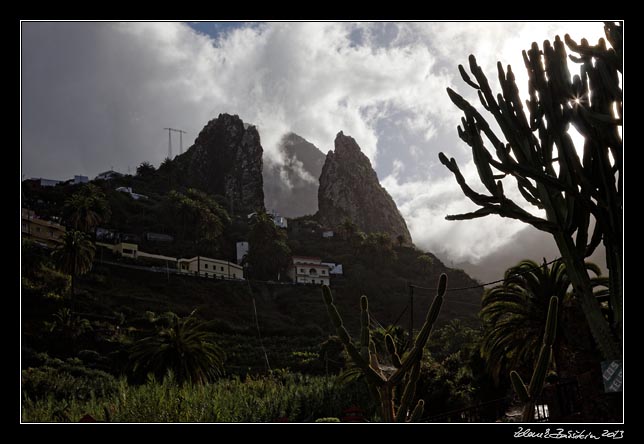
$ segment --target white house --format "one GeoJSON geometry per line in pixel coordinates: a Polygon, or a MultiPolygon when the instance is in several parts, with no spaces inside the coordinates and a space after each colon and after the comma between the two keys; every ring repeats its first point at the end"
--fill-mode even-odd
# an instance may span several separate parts
{"type": "Polygon", "coordinates": [[[321,263],[321,258],[302,256],[294,256],[288,270],[288,275],[294,283],[299,283],[312,284],[329,285],[330,281],[329,270],[330,272],[329,266],[321,263]]]}
{"type": "Polygon", "coordinates": [[[148,196],[147,196],[140,194],[134,193],[131,187],[119,187],[115,189],[117,190],[115,191],[123,192],[130,195],[134,200],[144,199],[148,199],[148,196]]]}
{"type": "Polygon", "coordinates": [[[110,180],[117,177],[121,177],[124,175],[121,173],[117,172],[113,170],[110,170],[105,172],[101,173],[96,176],[95,180],[110,180]]]}
{"type": "Polygon", "coordinates": [[[240,241],[236,243],[236,258],[237,264],[241,264],[244,257],[248,254],[249,248],[249,243],[246,241],[240,241]]]}
{"type": "Polygon", "coordinates": [[[88,183],[89,181],[88,177],[86,176],[78,175],[74,175],[73,183],[75,184],[88,183]]]}
{"type": "Polygon", "coordinates": [[[330,238],[334,237],[334,232],[332,231],[325,231],[322,233],[322,237],[325,238],[330,238]]]}
{"type": "MultiPolygon", "coordinates": [[[[287,221],[286,217],[282,216],[272,210],[267,212],[267,215],[273,220],[274,224],[280,228],[282,228],[286,229],[288,224],[287,221]]],[[[256,216],[257,212],[254,212],[247,215],[247,218],[250,219],[255,216],[256,216]]]]}
{"type": "Polygon", "coordinates": [[[189,259],[178,259],[178,269],[180,273],[196,275],[209,278],[244,279],[243,268],[238,265],[227,261],[209,258],[201,256],[196,256],[189,259]]]}
{"type": "Polygon", "coordinates": [[[287,219],[283,216],[281,216],[277,214],[272,214],[271,216],[275,225],[280,228],[282,228],[286,229],[287,227],[287,219]]]}
{"type": "Polygon", "coordinates": [[[63,181],[48,179],[40,178],[40,186],[43,187],[53,187],[63,181]]]}
{"type": "Polygon", "coordinates": [[[342,264],[338,264],[325,262],[322,262],[323,265],[327,265],[329,268],[329,274],[332,275],[343,275],[343,268],[342,264]]]}

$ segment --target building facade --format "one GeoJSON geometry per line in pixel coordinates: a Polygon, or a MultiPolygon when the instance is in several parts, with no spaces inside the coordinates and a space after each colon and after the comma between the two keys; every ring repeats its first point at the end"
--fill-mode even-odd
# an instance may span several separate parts
{"type": "Polygon", "coordinates": [[[294,256],[288,270],[288,275],[292,281],[296,283],[330,285],[329,266],[322,263],[320,258],[303,256],[294,256]]]}
{"type": "Polygon", "coordinates": [[[189,259],[178,259],[178,269],[180,273],[196,275],[209,278],[232,279],[244,279],[243,268],[238,265],[227,261],[209,258],[201,256],[196,256],[189,259]]]}
{"type": "Polygon", "coordinates": [[[106,171],[99,174],[95,177],[95,180],[110,180],[117,177],[121,177],[124,175],[121,173],[117,172],[113,170],[108,170],[110,171],[106,171]]]}
{"type": "Polygon", "coordinates": [[[34,211],[24,208],[22,208],[21,232],[24,237],[29,238],[42,245],[50,248],[54,248],[62,243],[62,239],[65,233],[65,227],[57,223],[41,219],[36,215],[34,211]]]}
{"type": "Polygon", "coordinates": [[[50,179],[40,178],[40,186],[43,187],[53,187],[59,183],[63,182],[60,180],[54,180],[50,179]]]}
{"type": "Polygon", "coordinates": [[[122,192],[128,194],[135,200],[144,199],[148,199],[148,196],[136,193],[134,193],[131,187],[120,187],[116,188],[116,191],[122,192]]]}
{"type": "Polygon", "coordinates": [[[133,243],[122,242],[114,244],[107,243],[103,242],[96,242],[96,246],[103,247],[107,248],[107,249],[124,257],[128,257],[133,259],[137,259],[138,255],[138,245],[133,243]]]}
{"type": "Polygon", "coordinates": [[[236,260],[237,264],[241,264],[246,255],[248,254],[249,250],[249,243],[246,241],[240,241],[236,243],[236,260]]]}

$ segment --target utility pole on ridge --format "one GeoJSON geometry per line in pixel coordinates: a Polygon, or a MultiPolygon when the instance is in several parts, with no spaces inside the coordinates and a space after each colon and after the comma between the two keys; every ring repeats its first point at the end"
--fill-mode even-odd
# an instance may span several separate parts
{"type": "Polygon", "coordinates": [[[182,134],[186,133],[187,132],[179,129],[170,128],[168,127],[169,128],[164,128],[164,130],[168,130],[168,158],[172,159],[172,153],[171,136],[171,132],[178,132],[180,136],[180,154],[184,153],[183,152],[182,145],[182,134]]]}

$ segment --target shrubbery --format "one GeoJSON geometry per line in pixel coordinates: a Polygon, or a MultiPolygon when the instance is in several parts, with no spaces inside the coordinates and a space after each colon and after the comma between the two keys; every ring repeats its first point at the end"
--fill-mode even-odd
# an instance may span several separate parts
{"type": "Polygon", "coordinates": [[[280,418],[288,418],[288,422],[314,422],[317,418],[339,417],[345,409],[357,403],[367,410],[369,399],[362,385],[337,387],[334,378],[309,376],[273,370],[269,376],[258,378],[247,377],[243,382],[239,377],[219,381],[201,386],[179,385],[171,374],[160,382],[150,378],[146,384],[136,387],[127,385],[123,379],[117,385],[117,391],[104,398],[70,398],[60,401],[54,398],[25,400],[22,409],[22,420],[26,422],[51,422],[64,420],[77,421],[86,414],[100,420],[108,418],[113,422],[272,422],[280,418]]]}
{"type": "Polygon", "coordinates": [[[30,367],[22,371],[22,391],[24,400],[39,400],[51,397],[56,400],[88,400],[92,397],[104,397],[113,395],[117,389],[117,380],[111,375],[103,371],[85,367],[82,361],[77,358],[69,358],[64,361],[59,359],[51,359],[45,354],[38,354],[32,358],[34,363],[40,361],[41,365],[37,367],[30,367]]]}

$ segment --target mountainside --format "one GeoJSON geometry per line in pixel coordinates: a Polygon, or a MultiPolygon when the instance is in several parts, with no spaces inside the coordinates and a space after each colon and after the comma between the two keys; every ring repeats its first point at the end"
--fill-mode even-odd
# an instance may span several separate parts
{"type": "Polygon", "coordinates": [[[335,150],[328,153],[319,180],[318,200],[319,210],[319,219],[322,223],[332,227],[338,226],[346,219],[351,220],[358,228],[367,233],[374,232],[383,232],[389,234],[394,240],[401,234],[405,244],[412,244],[412,239],[405,222],[392,198],[380,184],[376,173],[373,169],[369,160],[363,153],[354,139],[339,132],[335,140],[335,150]]]}
{"type": "Polygon", "coordinates": [[[316,213],[318,209],[318,180],[325,161],[325,155],[314,145],[303,138],[293,133],[288,133],[282,140],[280,149],[285,160],[284,165],[264,165],[264,183],[265,203],[267,208],[277,211],[281,215],[292,218],[316,213]]]}
{"type": "Polygon", "coordinates": [[[263,163],[262,159],[263,149],[260,142],[260,136],[255,126],[247,125],[236,115],[220,114],[217,119],[210,120],[201,131],[194,143],[185,153],[175,158],[186,185],[200,189],[211,195],[219,195],[225,197],[228,207],[233,209],[233,212],[264,210],[264,199],[262,169],[263,163]]]}

